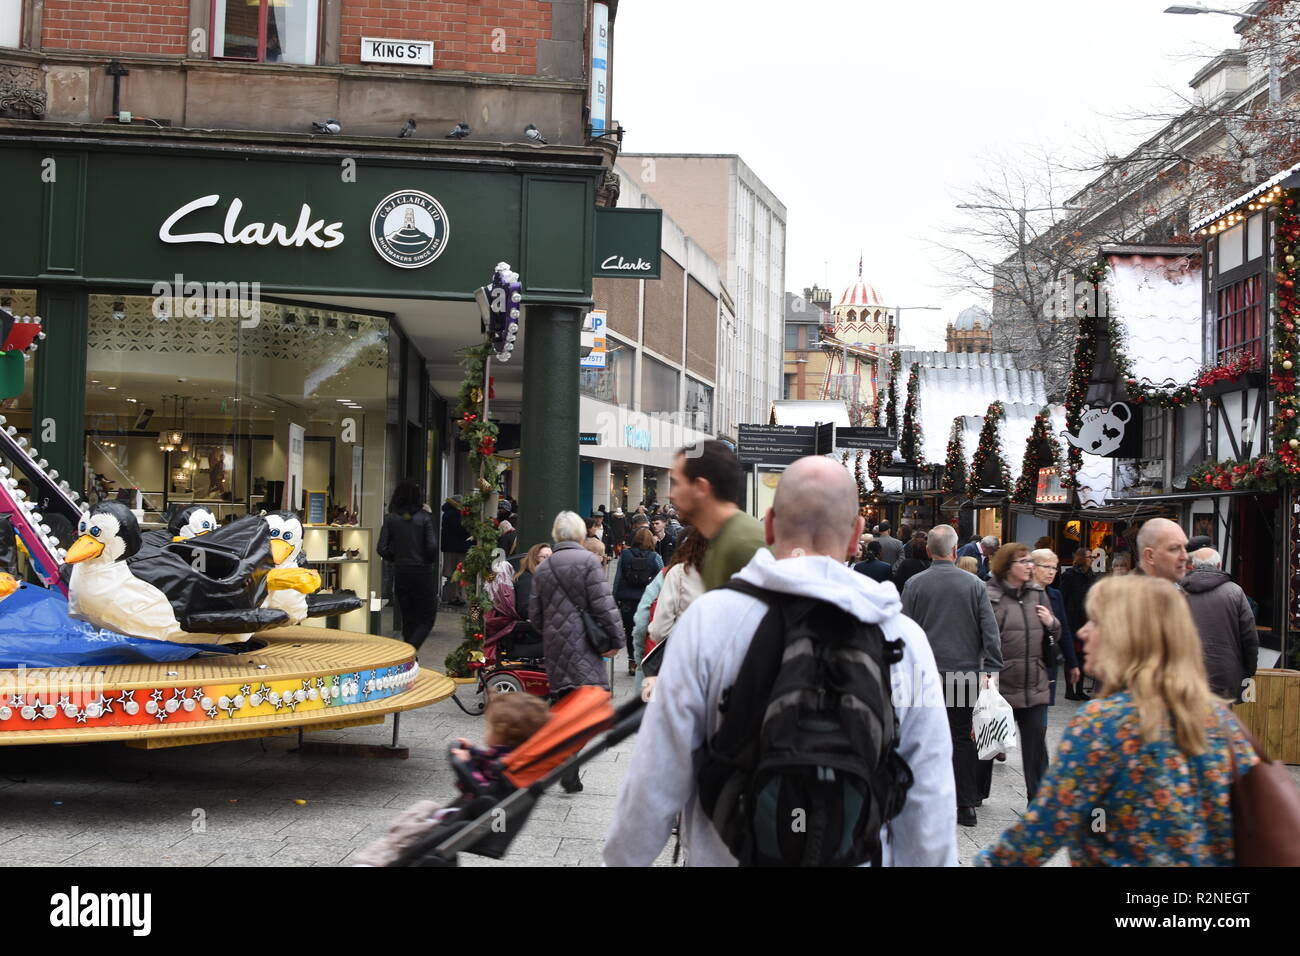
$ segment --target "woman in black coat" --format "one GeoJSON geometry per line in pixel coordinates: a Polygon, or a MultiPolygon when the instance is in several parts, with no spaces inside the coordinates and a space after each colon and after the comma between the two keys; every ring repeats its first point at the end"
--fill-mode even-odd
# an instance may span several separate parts
{"type": "MultiPolygon", "coordinates": [[[[1088,549],[1080,547],[1074,553],[1072,566],[1061,570],[1058,587],[1063,600],[1066,617],[1072,628],[1081,628],[1088,620],[1085,605],[1087,594],[1097,577],[1091,569],[1091,561],[1088,549]]],[[[1089,699],[1083,692],[1082,686],[1083,680],[1069,682],[1066,697],[1072,700],[1084,700],[1089,699]]],[[[1081,646],[1074,645],[1072,629],[1062,640],[1063,650],[1067,640],[1082,669],[1085,663],[1085,655],[1081,646]]]]}
{"type": "Polygon", "coordinates": [[[423,508],[423,495],[418,484],[410,479],[400,483],[395,490],[381,530],[377,551],[380,557],[394,565],[393,596],[401,617],[403,639],[418,650],[434,626],[438,609],[436,565],[438,557],[438,538],[432,515],[423,508]]]}
{"type": "Polygon", "coordinates": [[[900,593],[909,578],[929,568],[931,563],[926,549],[926,539],[924,535],[914,536],[904,551],[904,556],[892,573],[891,579],[900,593]]]}

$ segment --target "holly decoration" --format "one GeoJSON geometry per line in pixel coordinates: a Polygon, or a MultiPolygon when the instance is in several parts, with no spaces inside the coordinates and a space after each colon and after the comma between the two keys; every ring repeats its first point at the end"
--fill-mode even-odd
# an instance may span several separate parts
{"type": "Polygon", "coordinates": [[[954,420],[947,447],[943,478],[940,485],[942,493],[949,494],[960,493],[967,472],[964,445],[964,416],[956,416],[954,420]]]}
{"type": "Polygon", "coordinates": [[[1060,448],[1051,430],[1050,407],[1044,406],[1036,416],[1026,446],[1021,474],[1018,480],[1011,499],[1014,503],[1031,504],[1035,501],[1037,495],[1039,467],[1060,466],[1060,448]],[[1047,451],[1046,462],[1043,452],[1047,451]]]}
{"type": "Polygon", "coordinates": [[[865,517],[867,511],[868,493],[864,474],[863,465],[865,454],[864,450],[858,450],[855,456],[854,469],[854,476],[857,487],[859,506],[859,513],[865,517]]]}
{"type": "Polygon", "coordinates": [[[993,401],[986,412],[977,447],[973,457],[967,483],[967,493],[972,497],[978,494],[981,477],[987,464],[991,461],[996,465],[1000,488],[1011,488],[1010,475],[1002,455],[999,434],[999,422],[1005,418],[1005,409],[1002,401],[993,401]]]}

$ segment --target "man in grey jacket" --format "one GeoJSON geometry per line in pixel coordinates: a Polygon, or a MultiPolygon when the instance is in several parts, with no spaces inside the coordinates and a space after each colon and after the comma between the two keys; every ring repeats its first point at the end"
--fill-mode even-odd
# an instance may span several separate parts
{"type": "Polygon", "coordinates": [[[1234,701],[1240,701],[1245,679],[1253,677],[1257,666],[1259,642],[1255,620],[1243,590],[1221,568],[1222,558],[1216,550],[1206,547],[1190,555],[1194,569],[1183,578],[1182,585],[1201,640],[1209,684],[1214,693],[1234,701]]]}
{"type": "MultiPolygon", "coordinates": [[[[827,601],[865,622],[879,625],[886,640],[902,639],[904,658],[889,669],[898,725],[898,751],[915,777],[901,812],[882,829],[883,866],[951,866],[957,864],[949,738],[933,656],[921,630],[902,615],[894,586],[877,583],[845,566],[845,559],[855,552],[862,526],[853,479],[837,461],[815,457],[800,459],[785,472],[764,524],[771,550],[761,547],[736,577],[766,590],[827,601]]],[[[760,599],[722,587],[695,600],[676,623],[656,688],[647,708],[629,767],[621,786],[603,856],[609,866],[650,866],[669,839],[675,819],[682,813],[680,832],[688,866],[736,866],[736,862],[699,803],[694,756],[723,722],[718,705],[736,677],[767,607],[760,599]]]]}
{"type": "Polygon", "coordinates": [[[976,576],[955,566],[957,533],[950,525],[942,524],[931,530],[926,544],[932,567],[908,579],[902,593],[903,613],[924,628],[942,676],[949,727],[951,731],[958,824],[975,827],[977,820],[975,808],[981,804],[977,780],[977,753],[972,736],[973,711],[980,686],[987,686],[987,674],[1003,668],[998,628],[984,583],[976,576]],[[975,678],[982,671],[983,681],[975,678]]]}

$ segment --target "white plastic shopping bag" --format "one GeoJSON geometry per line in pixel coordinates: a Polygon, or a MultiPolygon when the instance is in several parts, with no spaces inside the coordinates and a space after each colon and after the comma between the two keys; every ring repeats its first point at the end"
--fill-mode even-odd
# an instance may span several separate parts
{"type": "Polygon", "coordinates": [[[995,686],[988,686],[980,691],[973,714],[973,730],[975,737],[978,758],[982,760],[992,759],[999,753],[1006,752],[1018,747],[1017,729],[1012,708],[998,692],[995,686]]]}

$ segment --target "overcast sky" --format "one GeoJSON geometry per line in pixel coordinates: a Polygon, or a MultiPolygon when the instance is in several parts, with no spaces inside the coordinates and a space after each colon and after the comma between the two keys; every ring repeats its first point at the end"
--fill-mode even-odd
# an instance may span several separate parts
{"type": "Polygon", "coordinates": [[[933,247],[963,215],[952,207],[988,164],[1044,146],[1067,154],[1087,139],[1119,154],[1140,142],[1151,130],[1122,117],[1137,112],[1167,112],[1209,55],[1237,45],[1234,17],[1163,15],[1169,0],[935,0],[923,5],[885,0],[803,0],[798,4],[754,3],[747,0],[623,0],[616,25],[613,115],[627,130],[623,148],[630,152],[737,153],[788,207],[786,290],[827,283],[836,295],[855,277],[861,252],[865,276],[893,306],[939,305],[944,311],[903,313],[904,340],[921,347],[942,348],[943,323],[979,297],[946,290],[944,259],[933,247]]]}

